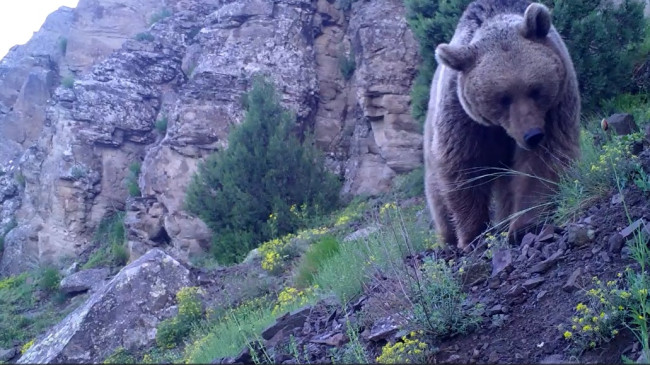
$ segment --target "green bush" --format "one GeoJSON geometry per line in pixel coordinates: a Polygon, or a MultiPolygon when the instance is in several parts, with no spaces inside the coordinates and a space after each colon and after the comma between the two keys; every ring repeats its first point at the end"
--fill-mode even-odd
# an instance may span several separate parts
{"type": "Polygon", "coordinates": [[[65,88],[71,89],[74,85],[74,83],[75,79],[73,75],[67,75],[69,76],[65,76],[61,81],[61,85],[65,88]]]}
{"type": "Polygon", "coordinates": [[[336,177],[325,169],[321,153],[315,148],[309,134],[302,143],[294,134],[295,120],[280,104],[272,84],[257,77],[250,91],[244,99],[247,110],[244,122],[229,135],[228,149],[211,155],[200,165],[187,190],[186,209],[201,218],[211,229],[214,235],[211,249],[217,259],[224,264],[235,263],[241,259],[251,250],[274,235],[281,236],[297,229],[304,223],[295,217],[307,217],[330,211],[336,208],[340,183],[336,177]],[[300,215],[296,215],[291,207],[304,207],[300,215]]]}
{"type": "Polygon", "coordinates": [[[40,289],[45,291],[49,293],[53,293],[59,288],[61,277],[57,269],[50,267],[46,267],[41,271],[39,280],[38,284],[40,289]]]}
{"type": "Polygon", "coordinates": [[[411,290],[414,307],[413,314],[415,325],[429,334],[437,337],[441,337],[464,333],[476,327],[482,319],[479,305],[471,308],[464,308],[464,302],[467,296],[462,290],[461,286],[449,267],[443,260],[434,261],[428,258],[422,266],[422,272],[418,277],[417,283],[413,284],[411,290]]]}
{"type": "Polygon", "coordinates": [[[132,354],[122,347],[118,347],[114,352],[103,361],[103,364],[136,364],[135,358],[132,354]]]}
{"type": "Polygon", "coordinates": [[[163,134],[166,132],[168,124],[168,117],[165,115],[163,115],[160,119],[156,120],[154,127],[159,133],[163,134]]]}
{"type": "Polygon", "coordinates": [[[169,9],[165,8],[164,8],[159,11],[152,14],[150,18],[149,24],[150,26],[165,18],[166,18],[172,15],[172,13],[169,9]]]}
{"type": "Polygon", "coordinates": [[[178,315],[172,318],[163,321],[157,326],[156,341],[157,345],[164,349],[170,349],[175,347],[182,342],[183,339],[188,336],[193,327],[199,322],[203,313],[203,309],[198,294],[198,287],[183,287],[176,295],[178,306],[178,315]]]}
{"type": "Polygon", "coordinates": [[[129,170],[125,179],[125,184],[129,195],[133,197],[137,197],[141,195],[141,193],[138,182],[139,177],[141,170],[141,166],[140,162],[135,161],[129,166],[129,170]]]}
{"type": "Polygon", "coordinates": [[[339,252],[339,241],[334,237],[330,236],[326,236],[310,246],[306,253],[302,257],[297,269],[295,280],[296,285],[300,287],[307,287],[313,283],[314,277],[318,270],[323,264],[323,262],[339,252]]]}
{"type": "Polygon", "coordinates": [[[563,38],[571,55],[577,73],[583,104],[586,110],[593,110],[600,106],[601,102],[631,88],[633,69],[640,47],[644,42],[646,22],[643,17],[644,3],[634,0],[624,0],[619,7],[609,1],[603,2],[599,0],[545,0],[546,4],[553,9],[553,23],[563,38]]]}
{"type": "Polygon", "coordinates": [[[65,55],[67,50],[67,43],[68,41],[66,37],[59,37],[58,42],[59,49],[62,55],[65,55]]]}
{"type": "Polygon", "coordinates": [[[128,262],[129,254],[126,245],[126,231],[124,223],[125,212],[115,212],[104,217],[100,223],[93,237],[94,242],[100,243],[100,248],[91,254],[87,262],[82,267],[84,270],[103,265],[123,266],[128,262]]]}
{"type": "Polygon", "coordinates": [[[349,80],[352,76],[356,68],[354,52],[350,52],[347,56],[344,52],[341,52],[338,59],[339,63],[339,68],[341,73],[345,80],[349,80]]]}
{"type": "Polygon", "coordinates": [[[450,41],[454,33],[458,20],[467,6],[472,0],[449,0],[441,2],[437,0],[405,0],[407,21],[420,45],[420,50],[423,62],[420,67],[411,92],[412,104],[412,115],[420,124],[424,122],[428,105],[430,85],[437,65],[435,59],[435,49],[438,44],[450,41]]]}
{"type": "Polygon", "coordinates": [[[154,40],[154,36],[149,32],[142,32],[135,35],[135,39],[139,41],[146,41],[150,42],[154,40]]]}
{"type": "Polygon", "coordinates": [[[400,198],[409,198],[424,195],[424,168],[421,166],[406,174],[398,175],[393,182],[393,193],[400,198]]]}

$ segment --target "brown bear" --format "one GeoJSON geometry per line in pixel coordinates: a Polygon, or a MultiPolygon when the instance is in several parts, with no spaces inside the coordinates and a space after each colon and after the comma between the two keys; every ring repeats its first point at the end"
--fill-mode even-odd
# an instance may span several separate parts
{"type": "Polygon", "coordinates": [[[575,71],[567,48],[552,24],[550,12],[544,5],[523,0],[476,0],[467,7],[458,24],[450,44],[440,44],[436,50],[437,69],[433,78],[425,127],[424,145],[425,167],[425,190],[429,209],[433,217],[437,233],[442,240],[465,250],[490,226],[490,199],[494,198],[494,220],[499,224],[509,224],[508,235],[512,238],[538,223],[539,215],[548,209],[561,172],[579,157],[579,130],[580,98],[575,71]]]}

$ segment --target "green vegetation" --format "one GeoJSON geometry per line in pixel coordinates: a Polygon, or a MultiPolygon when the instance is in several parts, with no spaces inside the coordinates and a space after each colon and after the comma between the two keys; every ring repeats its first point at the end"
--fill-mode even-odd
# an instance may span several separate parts
{"type": "Polygon", "coordinates": [[[352,3],[356,2],[358,0],[336,0],[336,4],[339,9],[344,11],[345,12],[349,12],[351,9],[352,3]]]}
{"type": "Polygon", "coordinates": [[[70,175],[73,179],[78,180],[82,178],[87,176],[88,173],[86,169],[83,165],[75,165],[71,168],[70,173],[70,175]]]}
{"type": "Polygon", "coordinates": [[[65,76],[61,81],[61,85],[65,88],[71,89],[74,85],[75,79],[74,75],[67,75],[69,76],[65,76]]]}
{"type": "Polygon", "coordinates": [[[51,294],[58,290],[60,284],[61,276],[59,272],[56,268],[50,267],[44,267],[41,271],[38,283],[39,288],[44,291],[51,294]]]}
{"type": "Polygon", "coordinates": [[[310,246],[307,251],[302,257],[296,271],[296,275],[294,281],[297,286],[302,287],[307,287],[313,283],[315,273],[322,267],[323,263],[337,253],[338,253],[340,244],[337,238],[332,236],[324,236],[310,246]]]}
{"type": "Polygon", "coordinates": [[[396,176],[393,181],[393,187],[392,192],[396,198],[402,199],[406,199],[419,196],[424,196],[424,167],[422,166],[409,172],[409,173],[396,176]]]}
{"type": "Polygon", "coordinates": [[[203,309],[198,294],[199,287],[184,287],[176,295],[178,306],[178,315],[170,319],[162,321],[158,326],[156,336],[156,342],[159,347],[165,349],[170,349],[175,347],[189,334],[192,329],[201,319],[203,313],[203,309]]]}
{"type": "Polygon", "coordinates": [[[415,282],[412,287],[414,325],[430,336],[441,337],[465,333],[472,329],[476,328],[482,319],[480,306],[474,306],[469,309],[463,307],[466,295],[462,290],[461,286],[451,269],[444,260],[426,260],[422,266],[420,275],[415,277],[415,282]]]}
{"type": "Polygon", "coordinates": [[[47,269],[27,272],[17,275],[0,279],[0,348],[8,348],[14,345],[14,341],[18,341],[28,348],[37,335],[61,319],[67,312],[56,307],[53,300],[55,296],[49,295],[43,299],[38,300],[38,291],[43,290],[50,294],[58,289],[59,279],[58,272],[53,269],[47,269]]]}
{"type": "Polygon", "coordinates": [[[150,42],[154,40],[155,39],[153,35],[149,32],[140,32],[142,33],[137,33],[134,38],[139,41],[145,41],[150,42]]]}
{"type": "Polygon", "coordinates": [[[388,272],[398,277],[404,274],[403,258],[411,253],[423,250],[428,240],[428,227],[418,222],[415,212],[420,207],[410,208],[409,212],[404,212],[393,203],[387,203],[379,209],[379,220],[383,224],[367,237],[354,240],[340,244],[338,252],[322,263],[319,270],[314,276],[314,282],[323,290],[334,293],[341,302],[350,301],[360,293],[364,285],[372,280],[375,274],[388,272]]]}
{"type": "Polygon", "coordinates": [[[26,178],[22,171],[17,171],[14,176],[14,178],[17,184],[22,187],[24,188],[26,185],[26,178]]]}
{"type": "Polygon", "coordinates": [[[141,163],[137,161],[130,164],[128,173],[125,179],[125,183],[129,196],[136,197],[141,196],[141,192],[139,186],[138,181],[141,170],[141,163]]]}
{"type": "Polygon", "coordinates": [[[16,222],[15,218],[10,221],[10,223],[6,225],[2,231],[0,231],[0,258],[4,250],[5,237],[9,232],[10,231],[17,226],[17,222],[16,222]]]}
{"type": "Polygon", "coordinates": [[[68,41],[66,37],[59,37],[58,42],[58,46],[61,53],[61,54],[65,56],[67,49],[67,43],[68,41]]]}
{"type": "Polygon", "coordinates": [[[411,94],[412,102],[412,115],[418,121],[423,123],[425,118],[428,104],[430,85],[437,65],[435,59],[435,49],[438,44],[449,41],[452,37],[461,14],[472,0],[451,0],[447,1],[429,0],[404,0],[407,11],[406,17],[409,25],[420,45],[420,50],[423,62],[419,67],[418,75],[415,80],[411,94]]]}
{"type": "Polygon", "coordinates": [[[166,114],[161,117],[162,118],[157,119],[154,125],[155,129],[160,133],[163,134],[166,132],[168,125],[168,118],[166,114]]]}
{"type": "Polygon", "coordinates": [[[558,31],[562,35],[573,60],[577,73],[583,104],[587,111],[596,109],[605,101],[623,92],[630,90],[634,65],[639,56],[639,50],[644,41],[646,23],[643,17],[644,2],[634,1],[623,1],[619,7],[610,2],[602,2],[591,0],[546,0],[546,4],[553,9],[553,22],[558,31]]]}
{"type": "Polygon", "coordinates": [[[352,50],[348,55],[341,49],[338,60],[339,64],[339,68],[341,73],[345,80],[349,80],[352,76],[356,68],[355,56],[352,50]]]}
{"type": "Polygon", "coordinates": [[[93,239],[95,243],[100,243],[99,249],[93,252],[86,263],[82,267],[82,269],[88,269],[104,265],[109,266],[124,266],[128,260],[129,254],[126,245],[126,240],[124,218],[126,213],[119,211],[114,213],[110,214],[103,218],[98,227],[93,239]]]}
{"type": "Polygon", "coordinates": [[[162,8],[162,9],[154,13],[150,16],[149,23],[150,26],[160,21],[161,20],[171,16],[172,14],[171,10],[170,10],[166,8],[162,8]]]}
{"type": "Polygon", "coordinates": [[[122,347],[118,347],[117,349],[103,361],[103,364],[136,364],[135,358],[132,354],[122,347]]]}
{"type": "Polygon", "coordinates": [[[310,136],[306,136],[303,143],[294,135],[295,119],[280,104],[272,84],[257,77],[250,91],[244,99],[246,114],[244,122],[229,134],[228,149],[211,155],[200,165],[187,190],[186,206],[189,211],[202,219],[211,229],[214,235],[211,250],[220,262],[226,264],[238,262],[252,249],[266,240],[292,232],[306,224],[308,219],[336,208],[340,183],[337,178],[325,169],[321,154],[311,142],[310,136]]]}
{"type": "Polygon", "coordinates": [[[204,329],[202,333],[198,333],[193,341],[186,347],[184,357],[185,363],[209,363],[216,358],[237,355],[251,340],[257,338],[261,331],[275,321],[275,317],[272,313],[273,303],[266,296],[248,302],[228,311],[213,324],[204,329]]]}

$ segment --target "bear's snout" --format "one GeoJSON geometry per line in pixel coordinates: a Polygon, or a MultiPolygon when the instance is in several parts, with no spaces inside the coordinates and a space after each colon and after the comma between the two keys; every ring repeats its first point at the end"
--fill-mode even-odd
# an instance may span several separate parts
{"type": "Polygon", "coordinates": [[[526,144],[529,148],[533,148],[537,147],[544,137],[544,133],[542,129],[537,127],[536,128],[532,128],[528,130],[528,131],[524,133],[524,140],[526,144]]]}

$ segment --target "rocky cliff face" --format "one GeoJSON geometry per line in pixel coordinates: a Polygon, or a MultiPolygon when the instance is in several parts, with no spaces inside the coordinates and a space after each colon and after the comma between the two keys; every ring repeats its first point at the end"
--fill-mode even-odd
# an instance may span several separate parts
{"type": "Polygon", "coordinates": [[[88,244],[88,238],[107,211],[126,210],[132,260],[154,246],[162,246],[182,259],[207,247],[210,235],[204,224],[183,212],[184,191],[199,161],[208,154],[227,147],[227,134],[244,117],[240,98],[257,72],[268,75],[276,84],[284,104],[294,111],[302,128],[314,129],[318,145],[326,152],[328,166],[345,180],[343,194],[374,194],[388,190],[395,174],[407,172],[421,164],[421,137],[418,126],[410,116],[410,86],[418,64],[417,45],[405,22],[402,0],[355,1],[349,11],[341,11],[332,0],[81,0],[77,9],[62,8],[50,16],[42,28],[27,45],[14,48],[0,64],[0,165],[4,176],[0,177],[0,229],[19,224],[7,234],[0,272],[11,273],[64,256],[74,256],[88,244]],[[128,199],[124,181],[131,164],[138,162],[142,167],[138,182],[142,197],[128,199]],[[344,59],[355,64],[354,73],[345,78],[339,67],[344,59]],[[150,17],[164,18],[149,26],[150,17]]]}

